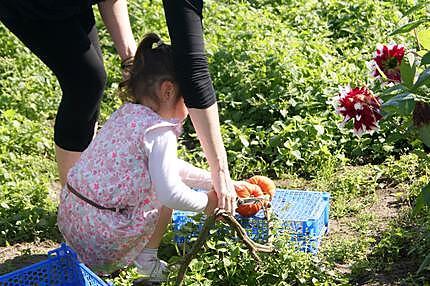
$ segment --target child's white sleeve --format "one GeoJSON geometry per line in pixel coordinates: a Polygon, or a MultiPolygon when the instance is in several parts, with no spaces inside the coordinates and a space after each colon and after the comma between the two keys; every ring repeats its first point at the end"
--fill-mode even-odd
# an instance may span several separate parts
{"type": "Polygon", "coordinates": [[[158,200],[164,205],[173,209],[201,212],[207,207],[208,199],[206,192],[196,192],[189,187],[181,180],[179,159],[177,157],[177,138],[173,131],[168,127],[160,127],[146,133],[144,141],[145,147],[148,157],[148,164],[149,174],[158,200]]]}
{"type": "Polygon", "coordinates": [[[212,181],[210,172],[200,168],[196,167],[189,163],[178,158],[179,170],[181,178],[184,182],[186,184],[190,187],[198,189],[209,190],[212,186],[212,181]]]}

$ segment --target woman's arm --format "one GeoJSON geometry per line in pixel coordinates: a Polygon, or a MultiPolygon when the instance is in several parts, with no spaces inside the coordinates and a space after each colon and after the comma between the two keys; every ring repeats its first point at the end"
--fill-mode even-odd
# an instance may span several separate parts
{"type": "Polygon", "coordinates": [[[227,209],[227,211],[234,212],[236,194],[230,176],[228,168],[226,152],[222,141],[215,95],[208,69],[208,65],[204,48],[202,21],[202,16],[203,0],[163,0],[165,14],[174,53],[175,67],[181,89],[194,127],[198,136],[209,165],[214,187],[218,197],[218,207],[227,209]]]}
{"type": "Polygon", "coordinates": [[[220,129],[217,105],[213,104],[212,106],[206,109],[197,109],[193,108],[189,109],[190,116],[210,167],[213,186],[218,195],[219,203],[218,207],[223,208],[234,213],[235,208],[236,192],[235,194],[233,183],[230,177],[226,153],[222,140],[220,129]]]}
{"type": "Polygon", "coordinates": [[[116,49],[121,59],[124,60],[133,56],[134,56],[136,49],[136,43],[133,36],[129,19],[126,0],[106,0],[98,3],[99,10],[102,17],[104,23],[114,43],[116,49]]]}

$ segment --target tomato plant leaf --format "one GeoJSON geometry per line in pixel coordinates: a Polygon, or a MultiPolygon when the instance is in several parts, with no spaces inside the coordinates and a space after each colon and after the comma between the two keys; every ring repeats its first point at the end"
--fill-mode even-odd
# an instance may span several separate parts
{"type": "Polygon", "coordinates": [[[382,104],[383,111],[386,112],[392,112],[394,111],[401,115],[410,115],[415,105],[414,100],[414,98],[412,94],[408,92],[405,93],[402,93],[397,95],[393,97],[389,100],[382,104]]]}
{"type": "Polygon", "coordinates": [[[425,125],[418,128],[417,127],[419,136],[422,141],[426,146],[430,147],[430,124],[426,125],[425,125]]]}

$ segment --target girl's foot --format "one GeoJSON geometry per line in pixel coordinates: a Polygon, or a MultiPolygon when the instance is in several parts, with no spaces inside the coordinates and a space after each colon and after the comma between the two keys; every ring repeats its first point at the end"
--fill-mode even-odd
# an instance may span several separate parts
{"type": "Polygon", "coordinates": [[[162,282],[151,282],[147,280],[143,279],[145,278],[141,278],[139,279],[138,279],[134,281],[133,282],[132,286],[160,286],[162,282]]]}
{"type": "Polygon", "coordinates": [[[133,263],[136,265],[138,273],[145,276],[143,279],[149,282],[163,282],[167,280],[168,271],[166,262],[157,258],[158,257],[152,257],[148,260],[140,263],[136,261],[133,263]]]}

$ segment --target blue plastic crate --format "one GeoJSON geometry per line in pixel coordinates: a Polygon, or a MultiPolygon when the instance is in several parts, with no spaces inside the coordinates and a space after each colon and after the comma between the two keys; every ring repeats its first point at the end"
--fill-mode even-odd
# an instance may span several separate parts
{"type": "Polygon", "coordinates": [[[106,283],[82,263],[78,261],[77,256],[70,247],[63,243],[59,248],[48,252],[48,259],[4,275],[0,276],[0,286],[51,286],[55,285],[60,286],[113,286],[113,284],[106,283]]]}
{"type": "Polygon", "coordinates": [[[200,231],[203,225],[205,216],[202,216],[202,219],[196,225],[194,222],[194,217],[197,213],[189,211],[174,210],[172,217],[172,227],[175,234],[174,239],[177,244],[182,244],[189,241],[192,237],[196,237],[200,231]]]}
{"type": "MultiPolygon", "coordinates": [[[[295,241],[299,244],[301,249],[306,252],[317,253],[322,237],[328,231],[329,217],[329,193],[298,190],[293,190],[277,189],[275,195],[272,200],[272,214],[280,220],[281,224],[277,230],[280,233],[287,232],[291,234],[291,240],[295,241]]],[[[192,218],[197,213],[182,211],[174,211],[173,216],[173,229],[175,232],[175,243],[182,244],[191,238],[197,236],[202,226],[203,219],[195,226],[192,218]],[[191,228],[186,229],[187,225],[191,228]],[[188,233],[185,236],[184,232],[188,233]]],[[[264,212],[262,210],[255,215],[249,218],[236,215],[237,219],[246,230],[251,239],[258,242],[266,242],[268,238],[268,223],[264,216],[264,212]]]]}
{"type": "Polygon", "coordinates": [[[329,220],[329,201],[330,197],[329,193],[297,190],[277,190],[272,203],[272,211],[283,224],[279,230],[281,232],[286,231],[291,234],[291,239],[299,243],[302,250],[316,254],[322,238],[328,230],[329,220]]]}

